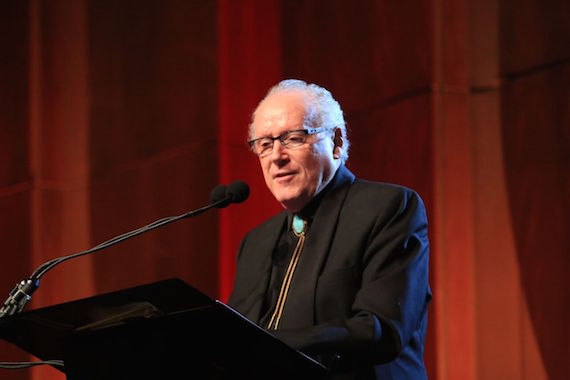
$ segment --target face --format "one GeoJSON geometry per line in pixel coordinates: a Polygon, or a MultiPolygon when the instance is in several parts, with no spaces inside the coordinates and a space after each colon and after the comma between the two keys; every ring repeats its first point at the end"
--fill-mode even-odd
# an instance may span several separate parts
{"type": "MultiPolygon", "coordinates": [[[[328,131],[308,136],[306,142],[301,146],[294,149],[284,148],[277,139],[274,143],[272,153],[264,157],[260,157],[260,162],[266,184],[276,199],[285,209],[295,212],[301,209],[330,182],[340,164],[340,148],[342,141],[338,134],[334,139],[335,131],[328,131]]],[[[274,94],[265,99],[258,107],[253,122],[254,138],[265,137],[276,137],[289,130],[305,129],[304,122],[306,110],[306,95],[301,91],[274,94]]]]}

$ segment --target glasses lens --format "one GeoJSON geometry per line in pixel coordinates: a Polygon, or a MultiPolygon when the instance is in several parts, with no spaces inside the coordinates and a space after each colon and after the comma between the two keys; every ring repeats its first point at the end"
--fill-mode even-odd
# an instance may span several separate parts
{"type": "Polygon", "coordinates": [[[306,137],[305,133],[301,131],[291,131],[293,132],[289,132],[284,136],[283,136],[281,140],[283,143],[283,145],[289,148],[293,148],[301,146],[305,141],[306,137]]]}
{"type": "Polygon", "coordinates": [[[266,154],[272,153],[271,152],[273,148],[273,140],[269,138],[262,138],[256,141],[255,140],[254,149],[255,153],[261,156],[268,155],[266,154]]]}

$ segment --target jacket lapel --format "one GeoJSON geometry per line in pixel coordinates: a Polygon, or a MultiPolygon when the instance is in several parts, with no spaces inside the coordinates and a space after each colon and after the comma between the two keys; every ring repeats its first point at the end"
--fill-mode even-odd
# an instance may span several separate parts
{"type": "Polygon", "coordinates": [[[354,180],[354,175],[343,166],[341,166],[334,184],[329,193],[325,195],[318,207],[307,235],[305,244],[300,256],[298,266],[294,275],[292,287],[289,292],[285,305],[284,316],[279,328],[287,328],[306,327],[314,323],[314,305],[317,280],[328,255],[333,239],[336,230],[339,214],[351,184],[354,180]]]}

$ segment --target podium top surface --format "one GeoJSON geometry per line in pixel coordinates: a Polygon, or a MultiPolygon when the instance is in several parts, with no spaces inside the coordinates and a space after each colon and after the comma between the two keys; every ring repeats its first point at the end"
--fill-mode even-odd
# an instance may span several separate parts
{"type": "MultiPolygon", "coordinates": [[[[202,352],[209,352],[222,362],[226,356],[233,362],[244,360],[254,360],[259,363],[289,366],[297,366],[299,370],[319,374],[325,374],[325,368],[311,358],[288,346],[226,305],[209,297],[180,279],[174,278],[34,310],[0,319],[0,337],[43,360],[64,359],[74,357],[77,353],[70,354],[70,345],[108,341],[108,346],[112,351],[116,339],[137,341],[148,334],[148,342],[160,335],[160,344],[173,345],[191,340],[202,352]]],[[[137,350],[138,346],[134,344],[129,350],[137,350]]]]}
{"type": "Polygon", "coordinates": [[[149,318],[212,305],[215,301],[178,278],[175,278],[95,296],[30,311],[0,319],[0,337],[20,347],[37,357],[45,360],[62,358],[62,340],[66,337],[80,331],[102,328],[122,323],[137,318],[149,318]]]}

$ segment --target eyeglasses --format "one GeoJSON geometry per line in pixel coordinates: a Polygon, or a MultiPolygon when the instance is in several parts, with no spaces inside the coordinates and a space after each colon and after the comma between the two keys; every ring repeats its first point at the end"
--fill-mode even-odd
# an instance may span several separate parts
{"type": "Polygon", "coordinates": [[[308,129],[304,129],[287,131],[276,137],[263,137],[251,140],[248,143],[253,152],[260,157],[264,157],[272,153],[275,140],[279,140],[282,146],[288,149],[294,149],[303,145],[309,135],[311,135],[330,130],[330,128],[310,128],[308,129]]]}

